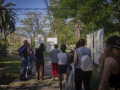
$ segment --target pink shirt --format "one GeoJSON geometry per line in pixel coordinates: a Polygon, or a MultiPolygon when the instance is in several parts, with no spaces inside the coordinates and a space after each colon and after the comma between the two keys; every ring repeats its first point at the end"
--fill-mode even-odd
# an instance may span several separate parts
{"type": "Polygon", "coordinates": [[[34,57],[34,52],[32,48],[28,49],[27,47],[27,52],[30,53],[30,56],[34,57]]]}
{"type": "Polygon", "coordinates": [[[101,54],[100,58],[99,59],[99,65],[101,61],[100,61],[103,54],[104,54],[104,50],[101,54]]]}

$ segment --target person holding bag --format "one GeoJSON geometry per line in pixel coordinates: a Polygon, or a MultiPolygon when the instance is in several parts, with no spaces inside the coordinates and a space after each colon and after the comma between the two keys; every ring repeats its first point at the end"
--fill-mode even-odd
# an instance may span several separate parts
{"type": "Polygon", "coordinates": [[[57,54],[58,63],[58,67],[57,71],[59,79],[59,84],[60,90],[62,90],[62,73],[64,77],[65,86],[65,90],[68,90],[68,80],[67,67],[69,58],[69,54],[65,52],[66,48],[66,45],[64,44],[62,44],[60,49],[63,51],[57,54]]]}
{"type": "Polygon", "coordinates": [[[92,67],[93,69],[92,65],[92,61],[90,57],[91,57],[91,53],[90,49],[85,47],[85,40],[84,39],[80,39],[77,43],[78,46],[81,46],[77,48],[74,52],[74,63],[73,61],[75,68],[75,78],[76,90],[81,90],[82,82],[83,80],[84,88],[86,90],[91,90],[90,87],[90,82],[92,74],[92,67]]]}

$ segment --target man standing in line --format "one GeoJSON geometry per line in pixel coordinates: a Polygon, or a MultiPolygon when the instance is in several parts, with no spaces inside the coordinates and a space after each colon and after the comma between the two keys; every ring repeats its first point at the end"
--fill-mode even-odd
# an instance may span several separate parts
{"type": "Polygon", "coordinates": [[[20,78],[22,81],[27,80],[25,77],[26,72],[27,60],[28,57],[27,52],[27,46],[28,42],[29,41],[25,40],[23,41],[24,45],[15,51],[19,51],[18,52],[21,57],[21,71],[20,78]]]}
{"type": "Polygon", "coordinates": [[[56,43],[54,46],[55,50],[54,48],[50,53],[50,55],[52,62],[52,70],[53,80],[55,80],[55,74],[56,72],[56,77],[58,77],[57,70],[58,66],[57,59],[57,54],[60,53],[60,50],[56,49],[58,48],[58,45],[56,43]]]}

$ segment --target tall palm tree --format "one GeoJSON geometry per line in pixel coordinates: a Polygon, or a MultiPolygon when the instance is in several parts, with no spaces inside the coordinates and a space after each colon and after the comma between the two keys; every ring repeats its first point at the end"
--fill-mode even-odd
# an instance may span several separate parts
{"type": "Polygon", "coordinates": [[[17,6],[15,4],[9,3],[3,6],[3,4],[5,0],[0,0],[0,25],[1,33],[3,29],[5,34],[6,33],[10,32],[11,33],[15,31],[15,25],[17,17],[17,16],[13,11],[13,9],[10,9],[6,7],[13,6],[17,6]]]}

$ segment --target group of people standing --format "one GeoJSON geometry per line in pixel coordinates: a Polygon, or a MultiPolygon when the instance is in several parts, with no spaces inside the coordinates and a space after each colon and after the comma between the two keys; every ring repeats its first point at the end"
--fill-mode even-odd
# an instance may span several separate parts
{"type": "MultiPolygon", "coordinates": [[[[90,83],[92,75],[92,70],[90,71],[83,71],[81,68],[81,59],[83,55],[89,55],[87,56],[91,57],[91,50],[89,48],[85,47],[85,41],[84,39],[80,39],[76,44],[76,47],[74,51],[72,49],[70,52],[70,57],[69,54],[65,52],[66,48],[66,45],[64,44],[62,44],[60,48],[61,49],[61,53],[57,48],[57,47],[51,51],[50,56],[52,60],[52,67],[53,81],[55,77],[55,71],[56,73],[56,78],[58,75],[59,79],[59,84],[60,90],[62,90],[62,73],[64,77],[65,87],[66,90],[69,90],[68,85],[68,79],[67,68],[68,62],[73,63],[75,68],[75,90],[82,90],[84,88],[83,90],[87,90],[91,90],[90,85],[90,83]],[[82,81],[83,83],[83,87],[82,86],[82,81]]],[[[104,51],[103,51],[99,61],[100,65],[99,72],[100,77],[101,75],[101,80],[100,84],[98,88],[98,90],[106,90],[107,84],[109,88],[109,90],[120,90],[120,37],[118,36],[112,36],[107,39],[107,44],[105,44],[104,49],[104,51]]]]}
{"type": "Polygon", "coordinates": [[[21,72],[20,79],[22,80],[26,80],[28,79],[24,78],[32,75],[32,68],[33,66],[32,61],[34,57],[34,51],[30,46],[30,45],[27,40],[25,40],[23,41],[24,45],[23,46],[16,50],[14,51],[16,51],[20,54],[18,55],[21,56],[21,72]]]}
{"type": "MultiPolygon", "coordinates": [[[[91,51],[89,48],[85,47],[85,43],[86,44],[84,39],[80,39],[76,44],[76,46],[75,50],[71,50],[70,53],[70,57],[69,55],[66,51],[66,45],[64,44],[62,44],[60,48],[61,50],[61,51],[57,49],[58,47],[58,45],[56,44],[54,45],[55,49],[53,49],[50,53],[52,69],[53,80],[54,82],[55,78],[59,78],[59,86],[60,90],[62,90],[62,76],[63,74],[65,85],[65,89],[68,90],[69,90],[68,85],[68,76],[67,70],[68,62],[73,63],[75,68],[75,86],[76,90],[81,90],[82,86],[82,81],[83,83],[84,90],[91,90],[90,87],[90,82],[92,75],[92,70],[90,71],[83,71],[81,68],[81,59],[83,55],[89,55],[87,56],[91,57],[91,51]]],[[[98,90],[106,90],[107,83],[110,88],[109,90],[120,90],[120,37],[116,36],[112,36],[107,39],[107,44],[103,54],[102,53],[102,57],[100,57],[100,70],[99,70],[102,77],[98,90]]],[[[44,80],[44,63],[43,52],[45,51],[45,47],[43,43],[41,43],[39,48],[35,50],[35,55],[34,52],[29,46],[30,46],[27,41],[28,40],[24,40],[24,45],[16,51],[20,52],[19,53],[21,57],[22,66],[21,69],[21,80],[25,80],[26,66],[28,66],[28,69],[27,69],[32,75],[31,70],[31,63],[29,64],[26,63],[29,61],[29,58],[33,58],[34,56],[37,57],[36,69],[36,79],[39,80],[44,80]],[[40,79],[39,76],[39,68],[40,70],[40,79]]]]}
{"type": "Polygon", "coordinates": [[[80,64],[81,64],[80,60],[82,56],[81,54],[88,54],[89,56],[90,57],[91,57],[91,53],[90,49],[85,47],[85,41],[84,39],[80,39],[77,43],[77,45],[75,51],[71,50],[70,53],[70,57],[69,55],[66,51],[66,45],[64,44],[62,44],[60,48],[61,49],[61,53],[57,48],[58,47],[57,44],[54,46],[56,48],[52,50],[50,54],[50,55],[52,62],[52,70],[53,80],[55,80],[55,74],[56,72],[56,77],[59,77],[59,84],[60,90],[62,90],[62,74],[63,74],[65,85],[65,89],[68,90],[69,90],[68,85],[68,76],[69,76],[67,72],[67,67],[69,62],[72,63],[74,63],[75,67],[75,78],[76,90],[81,90],[82,81],[83,81],[85,90],[90,90],[90,80],[92,75],[92,71],[87,71],[85,72],[80,69],[80,64]]]}

